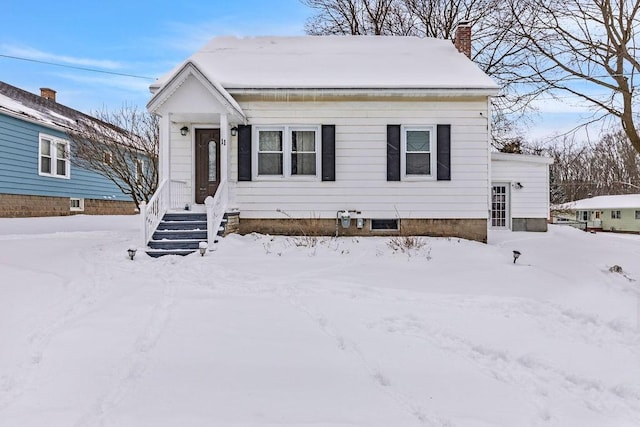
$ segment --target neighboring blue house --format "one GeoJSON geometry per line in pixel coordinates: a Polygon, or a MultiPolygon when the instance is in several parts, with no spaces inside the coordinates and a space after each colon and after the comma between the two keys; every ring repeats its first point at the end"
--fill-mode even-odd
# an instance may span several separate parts
{"type": "Polygon", "coordinates": [[[73,165],[69,157],[71,142],[65,133],[81,118],[88,118],[85,114],[55,102],[55,91],[43,88],[39,96],[0,81],[0,217],[18,217],[68,215],[76,213],[99,214],[134,214],[136,208],[129,197],[121,192],[115,184],[97,173],[73,165]]]}

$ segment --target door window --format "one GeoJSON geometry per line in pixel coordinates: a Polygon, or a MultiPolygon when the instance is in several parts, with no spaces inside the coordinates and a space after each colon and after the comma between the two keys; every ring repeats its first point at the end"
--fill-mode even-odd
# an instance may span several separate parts
{"type": "Polygon", "coordinates": [[[492,187],[492,198],[491,221],[491,227],[502,228],[507,227],[507,185],[496,185],[492,187]]]}
{"type": "Polygon", "coordinates": [[[217,161],[216,153],[217,151],[217,142],[213,140],[208,142],[208,181],[213,182],[217,181],[217,167],[216,169],[217,161]]]}

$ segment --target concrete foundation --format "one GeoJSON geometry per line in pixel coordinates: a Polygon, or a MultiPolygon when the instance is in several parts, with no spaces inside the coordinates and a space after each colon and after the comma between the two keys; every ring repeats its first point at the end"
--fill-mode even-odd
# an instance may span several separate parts
{"type": "Polygon", "coordinates": [[[285,235],[329,236],[338,234],[340,236],[384,236],[407,235],[445,237],[457,237],[487,243],[487,219],[400,219],[400,230],[371,230],[370,219],[365,219],[363,229],[356,228],[356,221],[352,219],[350,228],[337,227],[336,219],[254,219],[240,218],[239,225],[239,234],[246,234],[254,232],[266,234],[285,235]]]}

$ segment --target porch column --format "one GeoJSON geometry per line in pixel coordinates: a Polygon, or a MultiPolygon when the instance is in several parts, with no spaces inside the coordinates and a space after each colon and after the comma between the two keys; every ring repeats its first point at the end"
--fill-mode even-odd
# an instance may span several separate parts
{"type": "Polygon", "coordinates": [[[170,151],[171,129],[170,113],[168,113],[160,118],[160,125],[159,158],[159,182],[165,179],[170,180],[170,151]]]}
{"type": "Polygon", "coordinates": [[[224,178],[225,181],[228,181],[228,165],[229,159],[228,157],[229,134],[228,118],[227,114],[220,114],[220,128],[221,148],[220,157],[221,155],[220,170],[220,176],[224,178]]]}

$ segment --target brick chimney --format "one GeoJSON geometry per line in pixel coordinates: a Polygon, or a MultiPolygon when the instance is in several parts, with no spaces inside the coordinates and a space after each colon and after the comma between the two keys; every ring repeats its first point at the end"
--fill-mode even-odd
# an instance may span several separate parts
{"type": "Polygon", "coordinates": [[[460,21],[456,30],[454,44],[458,51],[464,54],[469,58],[471,58],[471,24],[467,21],[460,21]]]}
{"type": "Polygon", "coordinates": [[[41,97],[47,99],[51,100],[55,102],[56,100],[56,91],[52,89],[48,88],[40,88],[41,92],[41,97]]]}

